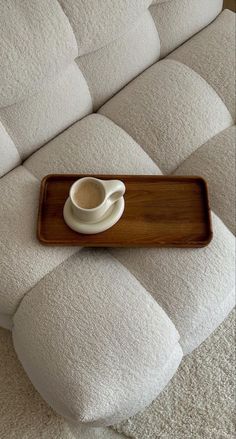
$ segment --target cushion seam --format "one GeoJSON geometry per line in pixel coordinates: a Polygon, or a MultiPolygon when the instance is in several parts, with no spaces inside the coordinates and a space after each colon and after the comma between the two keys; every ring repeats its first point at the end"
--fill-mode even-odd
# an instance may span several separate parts
{"type": "MultiPolygon", "coordinates": [[[[108,114],[104,116],[106,117],[122,129],[137,143],[138,143],[143,150],[148,156],[155,164],[160,170],[163,175],[170,175],[174,173],[179,166],[183,163],[193,154],[200,148],[213,138],[218,135],[225,130],[235,125],[235,123],[231,114],[226,105],[223,101],[219,94],[216,91],[205,79],[193,69],[185,64],[179,61],[174,60],[174,59],[166,57],[159,61],[158,61],[151,66],[149,66],[146,70],[150,68],[154,65],[161,61],[177,63],[183,66],[191,71],[195,74],[199,76],[215,94],[220,100],[221,102],[225,107],[229,114],[231,118],[231,123],[228,127],[221,130],[217,132],[214,136],[210,137],[202,144],[197,146],[195,150],[191,152],[189,156],[184,159],[179,165],[168,173],[164,173],[159,164],[154,161],[148,153],[138,141],[132,136],[122,127],[115,121],[110,118],[108,114]]],[[[111,98],[106,102],[108,102],[114,98],[118,94],[128,86],[132,83],[133,80],[111,98]]],[[[104,104],[97,110],[99,115],[100,114],[99,112],[102,107],[107,104],[104,104]]],[[[144,74],[145,70],[137,76],[137,78],[144,74]]],[[[135,77],[134,80],[136,79],[135,77]]]]}
{"type": "Polygon", "coordinates": [[[147,157],[152,163],[161,173],[163,176],[163,172],[160,168],[139,143],[123,128],[114,121],[105,115],[102,114],[97,111],[98,112],[93,112],[85,116],[84,117],[84,118],[80,119],[69,126],[64,130],[53,138],[40,147],[39,149],[35,151],[28,157],[22,162],[22,166],[32,175],[36,177],[40,182],[42,180],[38,177],[30,170],[28,168],[25,164],[27,161],[29,159],[35,154],[40,151],[40,149],[45,147],[46,146],[52,141],[54,140],[62,134],[67,130],[68,130],[74,125],[80,122],[81,120],[87,117],[90,117],[94,115],[107,120],[109,124],[112,124],[119,128],[125,135],[129,138],[140,148],[141,148],[143,154],[147,156],[147,157]]]}
{"type": "Polygon", "coordinates": [[[211,83],[209,82],[199,73],[193,68],[187,64],[181,61],[175,59],[170,56],[172,55],[168,55],[164,60],[174,62],[184,66],[185,67],[193,72],[197,75],[203,80],[204,80],[207,85],[212,89],[221,101],[227,110],[231,117],[233,125],[235,122],[233,116],[230,111],[223,99],[219,93],[211,83]]]}
{"type": "MultiPolygon", "coordinates": [[[[131,30],[137,26],[137,23],[141,18],[143,14],[148,11],[150,12],[149,9],[152,4],[152,0],[150,0],[150,4],[149,6],[144,8],[136,18],[136,19],[127,30],[118,35],[119,36],[115,38],[110,40],[105,44],[103,44],[96,49],[95,50],[91,50],[87,52],[80,54],[80,47],[77,42],[77,39],[76,41],[78,49],[78,54],[76,58],[75,59],[86,55],[94,53],[101,49],[103,49],[117,41],[121,38],[125,37],[131,30]]],[[[58,0],[57,0],[63,12],[67,18],[69,22],[73,32],[73,33],[75,37],[75,32],[70,20],[66,12],[58,0]]]]}
{"type": "Polygon", "coordinates": [[[138,282],[148,295],[150,295],[152,298],[157,304],[165,314],[171,322],[175,329],[177,334],[177,344],[179,344],[180,340],[180,335],[178,329],[175,324],[165,310],[158,302],[153,296],[150,292],[145,285],[143,285],[142,281],[139,279],[137,277],[130,269],[113,254],[111,250],[107,249],[110,255],[123,267],[130,273],[130,275],[134,277],[137,282],[138,282]]]}
{"type": "MultiPolygon", "coordinates": [[[[228,293],[220,303],[218,306],[221,306],[231,295],[231,290],[230,293],[228,293]]],[[[203,320],[202,319],[201,323],[193,327],[192,330],[193,332],[197,330],[197,329],[202,326],[201,325],[202,321],[205,321],[203,320]]],[[[183,341],[184,343],[189,341],[190,337],[188,333],[186,337],[182,337],[183,341]]],[[[218,329],[219,326],[218,325],[215,329],[215,330],[218,329]]],[[[234,309],[233,307],[230,312],[234,309]]],[[[234,287],[232,291],[234,292],[234,287]]],[[[182,341],[181,339],[180,342],[182,341]]],[[[182,344],[181,347],[182,349],[182,344]]],[[[188,355],[187,353],[186,355],[188,355]]]]}
{"type": "MultiPolygon", "coordinates": [[[[48,272],[41,278],[31,287],[23,294],[18,303],[13,313],[9,315],[13,318],[14,318],[14,316],[18,310],[20,306],[22,301],[27,294],[30,293],[31,290],[37,286],[39,282],[43,279],[49,274],[51,273],[56,269],[62,264],[66,261],[73,255],[78,252],[81,251],[82,247],[80,248],[75,247],[75,249],[74,253],[73,253],[66,258],[57,265],[56,265],[48,272]]],[[[35,175],[26,167],[23,164],[19,166],[21,166],[23,167],[25,171],[31,175],[32,177],[36,179],[36,181],[41,182],[41,179],[39,178],[35,175]]],[[[39,243],[39,245],[43,245],[41,244],[39,243]]],[[[14,327],[14,322],[13,325],[14,327]]]]}
{"type": "MultiPolygon", "coordinates": [[[[168,317],[176,329],[179,336],[179,340],[178,340],[180,344],[182,338],[179,333],[179,331],[169,314],[158,302],[158,300],[154,298],[154,297],[140,279],[137,278],[136,274],[135,274],[122,262],[109,250],[108,250],[112,257],[113,257],[131,273],[131,275],[135,277],[135,278],[145,290],[148,294],[152,295],[151,296],[157,303],[164,312],[168,317]]],[[[234,237],[233,233],[228,228],[221,219],[216,213],[212,211],[217,218],[221,221],[223,225],[232,235],[234,239],[234,237]]],[[[231,293],[231,292],[227,294],[227,295],[220,303],[220,304],[224,303],[226,298],[230,297],[231,293]]],[[[200,323],[193,328],[193,331],[197,329],[197,328],[202,325],[200,323]]]]}
{"type": "Polygon", "coordinates": [[[199,152],[199,150],[208,144],[208,142],[214,139],[222,133],[235,126],[236,126],[234,122],[233,123],[233,124],[222,130],[218,132],[218,133],[211,137],[205,142],[197,147],[196,150],[192,151],[189,156],[182,161],[172,172],[171,170],[171,175],[177,171],[178,171],[178,167],[179,168],[188,160],[197,152],[199,152]]]}
{"type": "MultiPolygon", "coordinates": [[[[160,55],[160,60],[166,59],[166,58],[171,56],[171,54],[175,52],[177,49],[181,47],[197,35],[201,33],[202,31],[208,27],[215,21],[216,21],[219,16],[222,12],[223,11],[221,8],[221,10],[210,22],[202,27],[197,31],[191,35],[185,40],[181,43],[178,45],[168,53],[167,52],[165,56],[160,55]]],[[[161,5],[164,3],[168,3],[164,0],[159,3],[155,4],[152,3],[149,8],[153,8],[153,9],[159,5],[161,5]]],[[[169,2],[172,1],[174,0],[169,0],[169,2]]],[[[160,37],[160,41],[161,43],[161,39],[160,37]]],[[[156,26],[156,23],[155,24],[156,26]]]]}
{"type": "Polygon", "coordinates": [[[59,264],[52,268],[53,269],[49,271],[31,287],[27,290],[21,298],[15,309],[13,315],[12,313],[13,324],[12,329],[13,331],[14,323],[14,318],[20,307],[22,302],[27,295],[31,293],[31,292],[46,276],[50,275],[53,271],[59,267],[65,262],[72,256],[78,252],[79,252],[83,249],[82,246],[79,250],[75,250],[75,253],[74,253],[67,258],[60,262],[59,264]]]}

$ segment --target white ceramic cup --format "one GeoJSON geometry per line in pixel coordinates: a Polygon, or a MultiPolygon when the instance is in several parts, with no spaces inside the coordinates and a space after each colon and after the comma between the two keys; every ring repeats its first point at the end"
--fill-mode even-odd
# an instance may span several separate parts
{"type": "Polygon", "coordinates": [[[125,192],[125,186],[123,182],[119,180],[102,180],[92,177],[84,177],[74,182],[70,189],[69,196],[71,204],[72,211],[75,217],[80,221],[86,223],[95,223],[101,220],[111,206],[123,196],[125,192]],[[101,202],[96,207],[90,208],[85,208],[80,206],[76,200],[75,195],[85,182],[92,182],[98,186],[101,193],[101,202]]]}

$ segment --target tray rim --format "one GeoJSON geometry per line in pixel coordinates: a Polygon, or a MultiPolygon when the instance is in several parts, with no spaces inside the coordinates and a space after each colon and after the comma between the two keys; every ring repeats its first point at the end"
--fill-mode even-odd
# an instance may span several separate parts
{"type": "Polygon", "coordinates": [[[189,243],[189,245],[181,246],[176,244],[168,245],[148,245],[145,247],[145,245],[121,246],[118,248],[184,248],[202,248],[208,246],[213,237],[213,233],[211,211],[209,201],[209,194],[207,182],[204,177],[197,175],[168,175],[146,174],[106,174],[90,173],[92,174],[84,173],[49,173],[42,178],[40,186],[39,203],[37,219],[37,226],[36,235],[39,242],[46,246],[74,246],[88,248],[95,247],[113,248],[113,246],[111,245],[94,245],[96,246],[82,244],[81,246],[75,242],[52,242],[42,236],[41,231],[41,222],[43,202],[46,192],[46,186],[49,180],[55,178],[78,178],[78,179],[86,176],[100,178],[111,178],[115,179],[130,178],[139,178],[143,179],[152,178],[163,181],[168,180],[178,181],[185,180],[200,180],[204,187],[206,200],[206,209],[208,221],[208,228],[209,232],[207,240],[189,243]]]}

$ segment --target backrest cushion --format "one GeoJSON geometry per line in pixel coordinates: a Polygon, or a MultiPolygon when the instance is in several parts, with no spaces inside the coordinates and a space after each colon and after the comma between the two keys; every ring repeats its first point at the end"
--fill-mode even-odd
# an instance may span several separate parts
{"type": "Polygon", "coordinates": [[[202,0],[198,2],[194,0],[112,0],[30,0],[7,0],[0,0],[0,123],[0,151],[1,155],[0,176],[7,172],[47,142],[76,121],[94,111],[136,76],[159,59],[161,55],[167,53],[211,21],[219,13],[222,6],[222,0],[202,0]],[[181,15],[187,23],[182,32],[181,15]],[[177,14],[182,4],[182,13],[177,14]],[[191,13],[194,4],[194,14],[191,13]],[[170,28],[173,21],[174,27],[170,28]]]}

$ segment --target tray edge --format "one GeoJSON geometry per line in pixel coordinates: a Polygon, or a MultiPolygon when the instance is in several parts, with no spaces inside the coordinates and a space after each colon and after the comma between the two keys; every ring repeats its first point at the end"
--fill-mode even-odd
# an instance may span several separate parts
{"type": "Polygon", "coordinates": [[[212,240],[213,234],[211,212],[209,201],[209,197],[208,186],[206,181],[204,177],[197,175],[189,175],[191,176],[183,175],[178,176],[168,175],[144,174],[99,174],[95,173],[91,174],[85,174],[67,173],[63,174],[59,173],[52,173],[45,175],[41,181],[40,189],[39,204],[37,220],[37,231],[36,235],[39,242],[46,246],[73,246],[88,248],[96,247],[99,248],[105,247],[110,248],[127,248],[127,246],[114,246],[95,245],[97,246],[83,244],[82,247],[77,243],[73,242],[67,243],[54,242],[47,239],[42,236],[40,225],[41,226],[40,219],[42,215],[43,198],[45,194],[45,190],[47,183],[50,178],[57,177],[79,178],[85,176],[94,176],[98,178],[107,177],[113,177],[122,178],[133,177],[133,178],[137,177],[141,178],[154,177],[162,179],[171,178],[175,180],[187,179],[192,180],[199,180],[203,183],[205,192],[207,212],[207,224],[209,232],[206,240],[198,242],[191,242],[186,245],[175,244],[169,245],[149,245],[145,247],[145,245],[139,245],[129,246],[129,248],[150,248],[202,248],[208,246],[212,240]]]}

